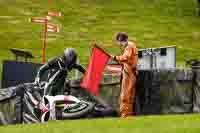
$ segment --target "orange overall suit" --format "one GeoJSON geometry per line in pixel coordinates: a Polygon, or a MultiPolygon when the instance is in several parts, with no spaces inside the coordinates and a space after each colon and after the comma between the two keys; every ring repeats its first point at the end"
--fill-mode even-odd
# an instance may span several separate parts
{"type": "Polygon", "coordinates": [[[120,106],[120,113],[121,117],[126,117],[132,114],[133,114],[133,104],[135,99],[136,83],[136,77],[137,71],[136,67],[137,67],[138,56],[138,52],[135,43],[129,41],[122,54],[123,55],[117,56],[115,58],[123,67],[122,77],[121,90],[119,102],[120,106]]]}

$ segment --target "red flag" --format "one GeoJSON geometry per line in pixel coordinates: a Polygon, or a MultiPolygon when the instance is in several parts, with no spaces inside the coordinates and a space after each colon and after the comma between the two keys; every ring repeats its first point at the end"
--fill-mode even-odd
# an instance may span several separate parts
{"type": "Polygon", "coordinates": [[[84,76],[82,81],[81,86],[82,87],[88,90],[96,95],[98,95],[99,91],[99,83],[102,77],[103,72],[106,65],[110,57],[110,55],[109,55],[100,48],[97,46],[95,46],[92,50],[92,52],[90,58],[89,63],[87,67],[87,70],[84,76]]]}

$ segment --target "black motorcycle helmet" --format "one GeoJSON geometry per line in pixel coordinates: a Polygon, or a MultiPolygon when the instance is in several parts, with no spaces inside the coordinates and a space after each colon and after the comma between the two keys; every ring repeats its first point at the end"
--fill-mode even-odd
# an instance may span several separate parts
{"type": "Polygon", "coordinates": [[[77,58],[77,54],[74,48],[66,48],[64,51],[64,59],[65,65],[68,69],[72,69],[73,65],[77,64],[76,63],[77,58]]]}

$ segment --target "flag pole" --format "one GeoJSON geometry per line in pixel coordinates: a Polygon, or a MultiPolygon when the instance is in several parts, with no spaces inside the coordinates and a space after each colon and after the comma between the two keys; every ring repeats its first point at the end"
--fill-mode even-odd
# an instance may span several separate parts
{"type": "Polygon", "coordinates": [[[103,52],[110,57],[112,56],[102,48],[95,43],[94,42],[93,47],[95,47],[99,49],[103,52]]]}

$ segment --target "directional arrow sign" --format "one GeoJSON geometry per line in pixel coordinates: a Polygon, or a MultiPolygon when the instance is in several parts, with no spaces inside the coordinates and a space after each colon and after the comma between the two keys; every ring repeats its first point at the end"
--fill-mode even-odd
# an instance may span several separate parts
{"type": "Polygon", "coordinates": [[[53,24],[47,24],[47,32],[59,32],[59,27],[53,24]]]}
{"type": "Polygon", "coordinates": [[[31,20],[31,22],[38,23],[45,23],[45,21],[49,21],[50,19],[50,17],[32,17],[31,20]]]}
{"type": "Polygon", "coordinates": [[[62,15],[61,12],[53,11],[48,11],[48,15],[51,16],[61,16],[62,15]]]}
{"type": "Polygon", "coordinates": [[[47,31],[48,32],[59,32],[59,28],[56,28],[52,29],[48,28],[47,31]]]}
{"type": "Polygon", "coordinates": [[[38,23],[45,23],[45,20],[47,19],[43,18],[33,18],[35,17],[31,18],[31,22],[38,23]]]}
{"type": "Polygon", "coordinates": [[[57,28],[57,26],[55,24],[49,23],[47,24],[47,28],[54,29],[52,28],[57,28]]]}

